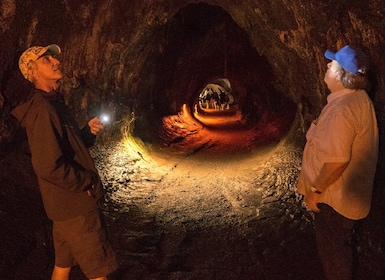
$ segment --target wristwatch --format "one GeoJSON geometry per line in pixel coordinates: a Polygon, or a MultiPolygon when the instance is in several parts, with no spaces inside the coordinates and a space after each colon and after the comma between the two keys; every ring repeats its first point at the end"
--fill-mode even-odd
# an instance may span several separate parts
{"type": "Polygon", "coordinates": [[[314,193],[321,194],[321,193],[316,187],[312,186],[311,189],[312,192],[314,193]]]}

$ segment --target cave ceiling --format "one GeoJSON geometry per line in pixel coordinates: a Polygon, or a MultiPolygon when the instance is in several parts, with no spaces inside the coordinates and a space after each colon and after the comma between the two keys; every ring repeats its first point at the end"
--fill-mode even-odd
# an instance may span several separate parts
{"type": "Polygon", "coordinates": [[[45,0],[36,5],[35,1],[3,0],[0,5],[0,32],[2,39],[0,50],[1,95],[0,106],[5,113],[24,100],[31,86],[18,74],[17,59],[22,51],[32,45],[59,44],[62,49],[61,61],[65,75],[61,88],[80,121],[101,110],[107,109],[113,112],[116,120],[123,119],[134,112],[144,126],[153,119],[163,115],[174,114],[186,103],[193,108],[202,89],[215,78],[227,78],[231,81],[235,96],[243,111],[250,115],[260,107],[274,109],[283,104],[297,108],[299,116],[303,119],[301,131],[305,131],[307,123],[317,116],[324,103],[327,92],[322,78],[327,64],[322,54],[326,48],[337,49],[346,44],[354,44],[363,48],[371,57],[374,65],[372,95],[378,108],[382,108],[385,64],[381,58],[384,27],[384,2],[377,0],[363,1],[286,1],[282,0],[266,1],[131,1],[120,0],[88,1],[45,0]]]}
{"type": "Polygon", "coordinates": [[[60,89],[81,126],[95,115],[110,123],[99,137],[92,154],[111,197],[118,197],[119,204],[109,199],[108,207],[115,226],[113,232],[123,255],[131,254],[123,272],[140,274],[144,270],[180,278],[185,268],[192,273],[190,264],[196,260],[206,273],[229,276],[228,271],[248,272],[255,277],[253,265],[274,274],[286,275],[271,268],[280,267],[294,256],[294,265],[286,265],[284,270],[299,272],[305,266],[313,276],[316,268],[314,254],[304,254],[303,241],[315,247],[305,233],[314,227],[308,217],[305,223],[299,220],[302,215],[293,201],[295,188],[306,131],[310,122],[317,117],[325,103],[328,92],[323,80],[327,62],[323,54],[326,49],[337,50],[348,43],[359,46],[370,56],[371,62],[369,93],[375,104],[380,134],[380,150],[370,222],[366,225],[372,232],[363,236],[369,246],[359,248],[369,261],[361,266],[383,274],[383,229],[385,162],[382,157],[385,126],[385,61],[383,57],[385,40],[385,1],[379,0],[85,0],[0,0],[0,188],[3,250],[0,268],[14,274],[18,268],[31,278],[32,270],[45,271],[53,261],[50,235],[46,233],[50,226],[44,216],[35,175],[32,168],[25,135],[16,133],[16,125],[11,120],[10,111],[27,99],[32,86],[19,73],[18,60],[21,53],[30,46],[58,44],[62,50],[60,61],[64,75],[60,89]],[[145,146],[157,137],[163,142],[158,157],[147,157],[145,146]],[[204,245],[217,240],[204,249],[214,254],[187,255],[199,241],[199,235],[204,245]],[[220,96],[219,84],[227,100],[218,107],[217,100],[205,99],[213,89],[220,96]],[[162,152],[174,146],[189,148],[186,153],[177,153],[177,160],[162,152]],[[257,216],[261,223],[250,220],[243,224],[238,218],[238,213],[257,216]],[[170,231],[151,225],[161,222],[165,217],[169,218],[170,231]],[[220,154],[226,149],[230,153],[232,148],[245,151],[233,157],[220,154]],[[218,251],[225,260],[215,271],[208,270],[219,258],[218,251]],[[192,213],[193,231],[187,231],[187,213],[192,213]],[[234,246],[229,254],[217,248],[217,244],[234,246]],[[223,218],[227,228],[213,226],[211,222],[223,218]],[[266,150],[252,150],[252,144],[264,142],[266,150]],[[124,142],[112,141],[130,135],[129,150],[124,142]],[[131,229],[137,230],[139,238],[133,238],[128,234],[131,229]],[[223,120],[213,130],[211,119],[223,120]],[[283,148],[271,158],[270,149],[283,148]],[[153,217],[146,216],[149,210],[156,212],[153,217]],[[224,149],[215,154],[222,141],[224,149]],[[159,209],[159,200],[168,206],[159,209]],[[283,240],[279,235],[282,231],[288,236],[283,240]],[[227,219],[233,209],[239,212],[227,219]],[[278,258],[275,267],[269,261],[278,258]],[[141,247],[149,257],[144,259],[141,247]],[[146,205],[144,211],[136,205],[146,205]],[[184,258],[189,265],[182,267],[184,258]],[[211,230],[205,232],[203,223],[211,230]],[[262,200],[261,208],[254,208],[262,200]],[[243,174],[252,174],[247,179],[243,174]]]}

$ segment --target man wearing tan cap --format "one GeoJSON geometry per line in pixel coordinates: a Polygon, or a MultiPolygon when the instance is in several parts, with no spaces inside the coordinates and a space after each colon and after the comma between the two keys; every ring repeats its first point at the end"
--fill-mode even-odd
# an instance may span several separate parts
{"type": "Polygon", "coordinates": [[[19,60],[19,67],[23,76],[35,86],[29,101],[16,107],[12,112],[20,124],[26,131],[31,152],[31,161],[37,177],[44,206],[47,215],[53,222],[53,239],[55,251],[55,264],[52,276],[52,280],[68,279],[72,265],[79,265],[84,274],[90,279],[107,279],[107,275],[116,269],[118,265],[115,255],[107,238],[99,206],[103,194],[103,190],[98,173],[88,150],[94,143],[96,136],[103,126],[97,117],[91,119],[81,131],[66,105],[62,96],[57,91],[62,74],[59,61],[55,56],[61,53],[60,47],[54,44],[45,47],[35,46],[28,49],[22,54],[19,60]]]}

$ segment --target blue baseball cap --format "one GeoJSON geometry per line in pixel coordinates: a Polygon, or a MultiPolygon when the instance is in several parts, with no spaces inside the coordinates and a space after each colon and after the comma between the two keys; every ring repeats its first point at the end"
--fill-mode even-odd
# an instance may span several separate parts
{"type": "Polygon", "coordinates": [[[325,51],[324,56],[328,59],[337,61],[340,66],[347,71],[357,75],[362,75],[366,74],[367,70],[367,60],[365,54],[361,51],[356,48],[349,46],[351,45],[347,45],[342,48],[339,51],[335,52],[328,50],[325,51]]]}

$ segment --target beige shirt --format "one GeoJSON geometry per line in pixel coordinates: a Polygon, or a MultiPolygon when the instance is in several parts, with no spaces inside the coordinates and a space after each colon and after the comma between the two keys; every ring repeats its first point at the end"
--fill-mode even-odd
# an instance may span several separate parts
{"type": "Polygon", "coordinates": [[[314,184],[324,163],[349,162],[348,166],[337,180],[321,193],[320,202],[328,204],[337,212],[350,219],[357,220],[366,217],[369,213],[372,195],[373,183],[377,163],[378,149],[378,130],[376,116],[372,102],[364,90],[355,91],[348,88],[328,95],[327,104],[323,109],[318,119],[313,122],[306,135],[307,142],[305,146],[300,177],[298,187],[298,192],[305,195],[314,184]]]}

